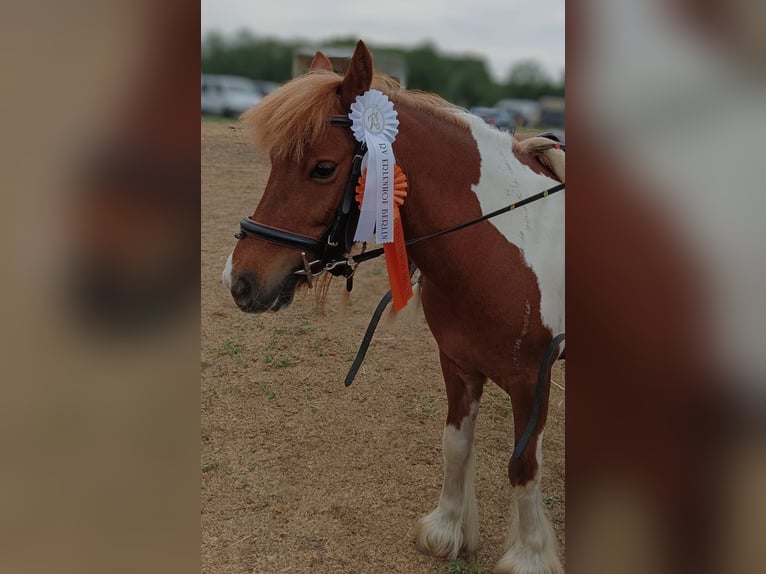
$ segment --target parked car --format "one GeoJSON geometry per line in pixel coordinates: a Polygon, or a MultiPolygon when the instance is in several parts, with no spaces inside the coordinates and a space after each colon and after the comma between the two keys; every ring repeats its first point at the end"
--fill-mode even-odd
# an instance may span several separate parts
{"type": "Polygon", "coordinates": [[[487,123],[496,127],[501,130],[508,131],[513,131],[516,126],[515,118],[507,111],[499,108],[481,107],[471,107],[469,112],[481,118],[487,123]]]}
{"type": "Polygon", "coordinates": [[[236,117],[262,100],[262,94],[256,83],[248,78],[238,76],[218,75],[203,75],[201,79],[201,109],[203,114],[211,114],[232,117],[236,117]]]}
{"type": "Polygon", "coordinates": [[[533,100],[513,98],[506,98],[499,101],[495,104],[495,108],[505,109],[515,118],[518,126],[527,126],[529,127],[539,125],[540,121],[540,106],[537,102],[533,100]]]}
{"type": "Polygon", "coordinates": [[[565,99],[558,97],[541,97],[539,101],[541,106],[541,125],[552,127],[563,127],[565,124],[565,99]]]}

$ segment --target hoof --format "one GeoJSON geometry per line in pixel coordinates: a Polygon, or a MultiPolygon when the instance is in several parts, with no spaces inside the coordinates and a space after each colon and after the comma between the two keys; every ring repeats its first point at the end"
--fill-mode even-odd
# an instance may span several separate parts
{"type": "Polygon", "coordinates": [[[564,574],[564,570],[555,552],[536,552],[531,548],[519,545],[514,545],[506,553],[496,565],[493,571],[494,574],[564,574]]]}

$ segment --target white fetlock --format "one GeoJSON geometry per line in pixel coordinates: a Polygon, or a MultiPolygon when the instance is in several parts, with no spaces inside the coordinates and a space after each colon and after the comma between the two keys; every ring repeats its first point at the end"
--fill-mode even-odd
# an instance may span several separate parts
{"type": "Polygon", "coordinates": [[[444,558],[456,558],[463,545],[462,523],[459,516],[450,517],[438,507],[434,511],[419,520],[416,526],[415,540],[417,551],[427,555],[444,558]]]}

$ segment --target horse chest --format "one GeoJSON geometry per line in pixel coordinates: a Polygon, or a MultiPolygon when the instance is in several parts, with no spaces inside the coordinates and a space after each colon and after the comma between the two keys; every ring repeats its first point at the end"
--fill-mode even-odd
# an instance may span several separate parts
{"type": "Polygon", "coordinates": [[[422,298],[425,317],[441,351],[467,370],[479,371],[490,377],[524,368],[523,358],[529,347],[549,335],[549,331],[543,324],[540,317],[539,305],[534,297],[525,297],[522,292],[517,300],[501,296],[495,300],[487,299],[481,290],[473,296],[455,297],[452,291],[442,289],[424,277],[422,285],[422,298]]]}

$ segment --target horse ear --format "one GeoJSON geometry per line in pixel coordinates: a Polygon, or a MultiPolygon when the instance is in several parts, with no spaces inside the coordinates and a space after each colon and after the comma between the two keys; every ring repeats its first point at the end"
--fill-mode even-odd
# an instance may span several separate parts
{"type": "Polygon", "coordinates": [[[312,71],[333,71],[332,63],[321,51],[317,51],[313,59],[309,68],[312,71]]]}
{"type": "Polygon", "coordinates": [[[345,107],[349,107],[355,100],[357,96],[369,90],[372,82],[373,72],[373,67],[372,56],[369,50],[360,39],[358,42],[339,90],[341,102],[345,107]]]}

